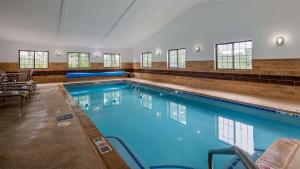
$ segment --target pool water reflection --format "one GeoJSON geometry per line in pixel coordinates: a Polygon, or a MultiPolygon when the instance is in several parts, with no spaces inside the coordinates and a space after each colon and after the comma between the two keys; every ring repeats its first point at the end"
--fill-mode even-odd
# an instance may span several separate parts
{"type": "MultiPolygon", "coordinates": [[[[79,105],[87,114],[100,131],[106,136],[115,136],[121,138],[143,165],[147,167],[161,165],[175,165],[188,166],[194,168],[207,168],[207,152],[211,149],[232,146],[237,146],[244,150],[250,154],[254,154],[256,149],[265,149],[276,140],[281,137],[300,138],[300,119],[271,113],[260,110],[222,102],[177,91],[155,88],[150,86],[139,84],[140,85],[124,82],[111,83],[88,85],[70,85],[66,87],[75,100],[79,105]]],[[[228,157],[217,157],[215,161],[216,168],[223,168],[233,156],[228,157]]]]}

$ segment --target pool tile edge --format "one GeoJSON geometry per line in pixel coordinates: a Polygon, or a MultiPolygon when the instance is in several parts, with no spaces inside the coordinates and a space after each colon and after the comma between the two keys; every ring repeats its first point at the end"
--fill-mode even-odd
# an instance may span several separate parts
{"type": "Polygon", "coordinates": [[[182,92],[200,96],[201,97],[207,97],[209,98],[218,100],[223,101],[234,104],[238,104],[244,106],[255,108],[263,109],[267,109],[273,112],[274,113],[291,116],[295,117],[300,118],[300,109],[298,110],[287,109],[285,108],[267,105],[250,102],[243,100],[239,100],[237,99],[224,97],[211,95],[200,92],[196,92],[197,89],[195,89],[188,87],[180,85],[175,84],[177,86],[179,86],[179,88],[172,87],[175,85],[173,84],[171,85],[173,86],[165,86],[169,83],[162,83],[166,85],[161,85],[161,83],[157,83],[152,81],[147,80],[133,79],[125,79],[122,81],[126,81],[135,83],[139,83],[148,85],[160,88],[170,89],[173,90],[177,90],[182,92]],[[185,88],[189,88],[193,91],[191,91],[185,88]]]}
{"type": "MultiPolygon", "coordinates": [[[[105,138],[104,136],[81,108],[76,104],[71,104],[75,102],[74,101],[72,97],[69,97],[69,95],[64,86],[61,84],[60,86],[59,84],[61,91],[62,92],[64,96],[75,116],[79,121],[81,126],[90,142],[92,143],[95,138],[101,137],[105,138]]],[[[114,168],[123,169],[130,169],[129,167],[112,145],[106,140],[110,146],[113,150],[110,152],[105,154],[101,154],[101,153],[97,148],[95,144],[91,144],[102,160],[104,162],[107,169],[116,169],[114,168]]]]}

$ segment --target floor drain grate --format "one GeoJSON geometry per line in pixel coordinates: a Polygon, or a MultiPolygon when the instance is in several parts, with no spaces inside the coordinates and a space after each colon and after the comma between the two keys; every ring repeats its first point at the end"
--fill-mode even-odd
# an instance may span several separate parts
{"type": "Polygon", "coordinates": [[[70,119],[74,118],[73,117],[73,115],[71,114],[66,114],[68,115],[64,115],[56,117],[56,120],[59,121],[64,121],[70,119]]]}

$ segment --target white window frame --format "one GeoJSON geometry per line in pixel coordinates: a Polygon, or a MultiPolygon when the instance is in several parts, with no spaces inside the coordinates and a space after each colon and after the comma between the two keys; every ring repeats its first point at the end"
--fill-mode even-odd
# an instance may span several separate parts
{"type": "Polygon", "coordinates": [[[168,68],[179,69],[185,69],[186,67],[186,48],[182,48],[178,49],[172,49],[168,50],[168,68]],[[175,52],[175,55],[174,55],[176,62],[173,66],[171,57],[174,57],[171,54],[171,52],[175,52]],[[184,51],[184,55],[183,56],[179,56],[180,52],[180,51],[184,51]],[[181,64],[179,60],[180,58],[178,57],[183,57],[182,59],[184,60],[181,64]]]}
{"type": "Polygon", "coordinates": [[[141,67],[144,68],[151,68],[152,66],[153,53],[151,52],[145,52],[141,54],[143,55],[142,56],[141,61],[142,59],[141,67]]]}
{"type": "Polygon", "coordinates": [[[216,69],[223,70],[251,70],[252,68],[253,45],[253,40],[244,40],[246,41],[242,41],[232,42],[226,43],[216,44],[215,48],[216,68],[216,69]],[[243,51],[244,55],[241,55],[241,51],[243,51]],[[245,60],[245,62],[241,62],[241,59],[245,60]],[[222,66],[220,66],[221,64],[222,62],[222,66]],[[223,61],[226,60],[226,62],[223,61]]]}
{"type": "Polygon", "coordinates": [[[104,53],[103,57],[104,59],[104,68],[120,68],[121,66],[121,56],[120,54],[112,53],[104,53]],[[113,57],[115,57],[118,56],[118,59],[114,58],[115,63],[113,63],[113,57]],[[108,61],[109,58],[109,63],[107,63],[108,61]]]}
{"type": "Polygon", "coordinates": [[[68,61],[68,68],[71,69],[85,68],[89,68],[91,67],[90,58],[90,53],[88,52],[69,52],[67,53],[68,61]],[[81,60],[82,62],[81,58],[81,54],[87,54],[88,56],[88,66],[80,66],[81,60]],[[70,61],[71,63],[70,56],[69,54],[77,54],[76,66],[72,67],[70,67],[70,61]]]}
{"type": "Polygon", "coordinates": [[[22,69],[48,69],[49,67],[49,51],[43,51],[27,50],[19,50],[19,68],[22,69]],[[32,61],[31,66],[27,67],[26,66],[22,66],[22,65],[26,65],[25,62],[24,58],[23,57],[25,56],[21,56],[22,51],[23,52],[32,52],[32,58],[30,58],[31,62],[30,60],[31,63],[32,61]],[[40,64],[37,64],[39,58],[36,57],[38,57],[38,53],[41,53],[46,54],[46,58],[42,58],[44,59],[42,60],[46,62],[46,67],[40,67],[36,66],[40,64]]]}

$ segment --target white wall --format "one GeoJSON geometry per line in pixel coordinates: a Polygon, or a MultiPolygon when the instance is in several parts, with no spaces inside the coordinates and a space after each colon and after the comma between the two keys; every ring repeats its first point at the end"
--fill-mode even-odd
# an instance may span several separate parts
{"type": "Polygon", "coordinates": [[[170,24],[153,36],[147,39],[135,47],[133,55],[135,63],[140,61],[140,56],[142,52],[152,51],[153,52],[158,49],[162,50],[162,55],[153,57],[153,61],[167,61],[167,50],[177,48],[187,48],[187,60],[193,61],[196,60],[214,60],[214,48],[216,43],[228,42],[244,40],[253,40],[253,59],[290,58],[300,58],[300,0],[226,0],[207,4],[201,4],[193,8],[175,20],[170,24]],[[279,36],[284,36],[286,41],[285,45],[280,47],[275,45],[275,39],[279,36]],[[195,49],[197,45],[201,45],[201,52],[196,54],[195,49]]]}
{"type": "Polygon", "coordinates": [[[193,61],[196,60],[214,60],[214,47],[216,43],[228,42],[252,39],[254,44],[253,53],[253,59],[292,58],[300,58],[300,0],[221,0],[208,3],[200,3],[178,17],[169,24],[153,35],[145,40],[139,43],[133,49],[93,49],[77,47],[61,47],[37,44],[28,44],[13,42],[0,42],[0,62],[18,62],[18,50],[46,50],[50,51],[50,62],[67,62],[67,58],[66,53],[72,51],[86,51],[91,52],[91,58],[92,62],[103,62],[103,55],[98,58],[93,57],[96,50],[102,54],[106,52],[116,52],[121,54],[122,62],[140,61],[140,57],[141,53],[150,51],[154,52],[159,48],[162,52],[161,56],[154,56],[154,61],[167,61],[167,50],[177,48],[187,48],[187,60],[193,61]],[[275,39],[279,36],[284,36],[286,41],[285,45],[280,47],[275,45],[275,39]],[[201,52],[196,54],[195,49],[197,45],[201,45],[201,52]],[[55,56],[59,48],[63,51],[61,56],[55,56]]]}
{"type": "Polygon", "coordinates": [[[132,53],[130,49],[95,49],[91,48],[73,47],[60,47],[48,45],[32,44],[25,43],[9,42],[0,42],[0,62],[18,62],[18,51],[21,50],[32,50],[49,51],[49,62],[52,63],[57,62],[55,63],[67,62],[67,52],[90,52],[91,58],[91,62],[97,62],[95,63],[103,62],[103,53],[120,53],[121,55],[121,61],[124,62],[132,62],[132,53]],[[100,57],[95,56],[96,52],[101,53],[100,57]],[[59,56],[57,56],[57,52],[59,52],[62,54],[59,56]]]}

